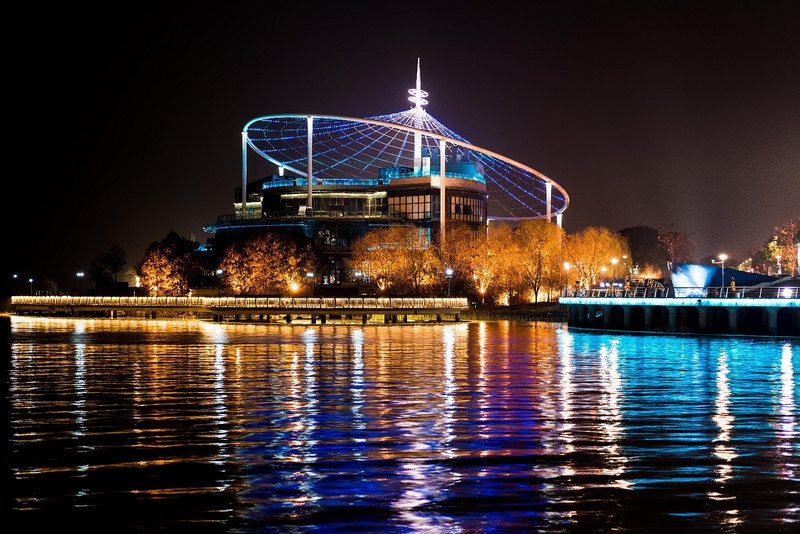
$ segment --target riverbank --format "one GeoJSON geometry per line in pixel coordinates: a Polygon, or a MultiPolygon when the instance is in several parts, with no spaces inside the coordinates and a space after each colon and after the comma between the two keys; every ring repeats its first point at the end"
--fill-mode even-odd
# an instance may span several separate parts
{"type": "Polygon", "coordinates": [[[460,316],[462,320],[497,320],[530,321],[564,322],[567,320],[566,307],[558,303],[549,302],[545,303],[529,304],[512,306],[471,308],[461,312],[460,316]]]}

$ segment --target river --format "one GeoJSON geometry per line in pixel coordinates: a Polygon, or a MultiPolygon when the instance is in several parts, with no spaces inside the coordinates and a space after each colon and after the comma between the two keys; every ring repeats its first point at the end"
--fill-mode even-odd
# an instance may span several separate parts
{"type": "Polygon", "coordinates": [[[800,532],[800,428],[798,424],[800,344],[795,340],[579,332],[560,324],[510,321],[383,325],[215,323],[200,321],[12,317],[6,372],[10,509],[22,532],[73,525],[84,531],[292,532],[673,532],[682,530],[716,532],[800,532]]]}

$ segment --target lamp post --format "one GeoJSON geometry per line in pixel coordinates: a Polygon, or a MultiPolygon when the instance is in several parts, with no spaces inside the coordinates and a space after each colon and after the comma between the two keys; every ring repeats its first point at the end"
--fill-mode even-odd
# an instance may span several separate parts
{"type": "Polygon", "coordinates": [[[315,280],[315,273],[311,271],[307,271],[306,274],[307,279],[311,284],[311,295],[313,296],[314,292],[315,280]]]}
{"type": "Polygon", "coordinates": [[[18,277],[18,274],[13,274],[12,277],[13,282],[12,283],[12,296],[15,292],[16,294],[16,285],[18,277]]]}
{"type": "Polygon", "coordinates": [[[612,287],[614,286],[616,279],[616,266],[619,260],[617,258],[613,258],[609,261],[611,261],[613,267],[612,270],[612,287]]]}
{"type": "Polygon", "coordinates": [[[563,266],[565,271],[565,296],[568,296],[568,291],[569,287],[568,276],[569,270],[571,266],[569,262],[564,262],[563,266]]]}
{"type": "Polygon", "coordinates": [[[32,279],[34,278],[29,278],[30,290],[30,294],[32,297],[33,293],[32,286],[34,280],[32,279]]]}
{"type": "Polygon", "coordinates": [[[725,253],[723,253],[718,256],[720,261],[717,261],[712,259],[712,263],[717,264],[717,263],[721,264],[721,283],[720,287],[723,288],[725,287],[725,285],[724,264],[728,257],[725,253]]]}
{"type": "Polygon", "coordinates": [[[82,292],[82,280],[84,276],[84,272],[77,272],[76,275],[78,277],[79,281],[79,296],[82,292]]]}
{"type": "Polygon", "coordinates": [[[447,293],[448,299],[451,295],[451,279],[453,275],[454,271],[451,267],[447,267],[445,270],[445,274],[447,281],[447,293]]]}
{"type": "Polygon", "coordinates": [[[221,280],[220,278],[224,271],[220,268],[219,268],[215,270],[217,284],[218,286],[218,297],[222,296],[221,295],[221,280]]]}

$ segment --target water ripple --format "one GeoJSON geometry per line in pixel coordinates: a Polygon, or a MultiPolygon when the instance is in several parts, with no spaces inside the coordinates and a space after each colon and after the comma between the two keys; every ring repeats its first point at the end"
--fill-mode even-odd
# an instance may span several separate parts
{"type": "Polygon", "coordinates": [[[271,531],[419,532],[673,530],[682,528],[730,532],[766,529],[790,532],[800,519],[798,410],[798,345],[778,340],[573,333],[558,325],[503,322],[389,326],[216,324],[190,321],[69,320],[14,317],[8,381],[12,510],[31,524],[79,519],[88,530],[112,520],[116,530],[271,531]]]}

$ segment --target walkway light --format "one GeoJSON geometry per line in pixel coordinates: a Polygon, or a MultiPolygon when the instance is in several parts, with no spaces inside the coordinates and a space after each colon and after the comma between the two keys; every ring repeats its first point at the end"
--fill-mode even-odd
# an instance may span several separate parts
{"type": "Polygon", "coordinates": [[[451,295],[451,283],[450,281],[453,276],[454,272],[454,271],[451,267],[447,267],[445,270],[445,274],[447,281],[447,288],[448,286],[447,296],[450,297],[451,295]]]}
{"type": "Polygon", "coordinates": [[[30,294],[32,297],[33,293],[32,286],[34,280],[32,279],[34,278],[29,278],[30,290],[30,294]]]}
{"type": "Polygon", "coordinates": [[[80,271],[81,272],[77,272],[76,275],[78,277],[79,281],[79,295],[82,291],[82,280],[84,276],[84,272],[80,271]]]}
{"type": "Polygon", "coordinates": [[[222,296],[221,295],[221,280],[220,278],[224,271],[220,268],[216,268],[215,272],[217,279],[218,293],[218,297],[222,296]]]}
{"type": "Polygon", "coordinates": [[[721,264],[721,282],[720,287],[725,287],[724,268],[724,264],[725,262],[728,258],[727,254],[723,253],[722,253],[718,256],[720,261],[718,261],[711,259],[712,263],[717,264],[721,264]]]}
{"type": "Polygon", "coordinates": [[[565,271],[565,295],[569,287],[568,276],[569,270],[571,266],[569,262],[564,262],[563,266],[565,271]]]}
{"type": "Polygon", "coordinates": [[[609,261],[611,261],[613,268],[612,283],[612,285],[616,278],[616,264],[617,264],[619,260],[617,258],[613,258],[609,261]]]}

